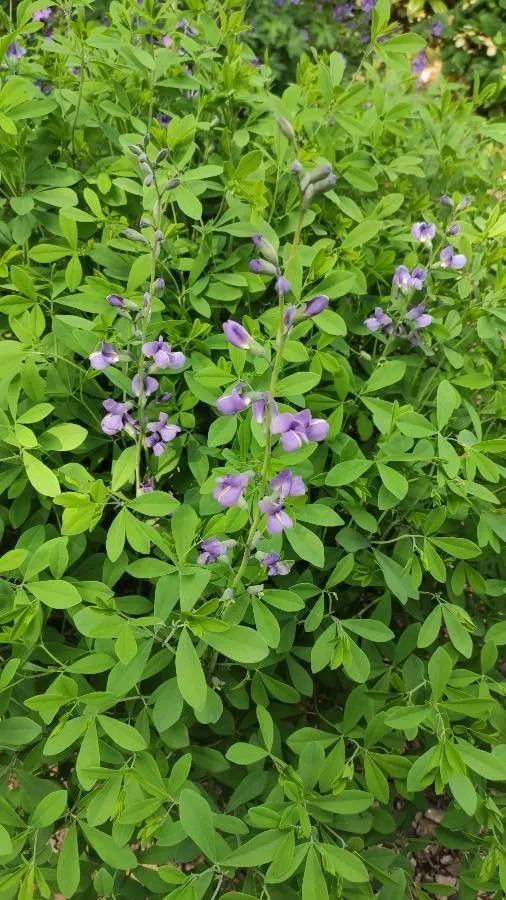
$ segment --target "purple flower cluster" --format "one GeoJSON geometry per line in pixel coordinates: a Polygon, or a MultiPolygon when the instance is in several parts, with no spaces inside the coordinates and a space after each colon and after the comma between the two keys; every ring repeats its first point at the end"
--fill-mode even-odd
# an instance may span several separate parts
{"type": "Polygon", "coordinates": [[[102,342],[100,350],[92,353],[89,357],[90,367],[98,371],[105,370],[108,366],[113,365],[119,361],[119,356],[118,354],[112,345],[106,342],[102,342]]]}
{"type": "Polygon", "coordinates": [[[155,422],[147,422],[146,429],[150,434],[145,437],[144,442],[145,447],[152,450],[155,456],[160,456],[165,452],[167,445],[181,432],[181,428],[177,425],[173,424],[168,424],[168,414],[163,412],[159,414],[159,420],[155,422]]]}
{"type": "Polygon", "coordinates": [[[224,562],[228,561],[228,550],[236,544],[236,540],[229,540],[221,541],[215,538],[209,538],[201,543],[200,548],[201,551],[197,559],[198,565],[208,565],[217,562],[224,562]]]}
{"type": "Polygon", "coordinates": [[[124,430],[133,435],[137,429],[138,425],[137,421],[129,414],[132,404],[128,402],[121,403],[109,398],[103,401],[103,406],[107,412],[106,416],[102,419],[101,426],[103,432],[109,436],[114,436],[124,430]]]}
{"type": "Polygon", "coordinates": [[[161,369],[180,369],[185,365],[186,359],[185,355],[181,352],[173,352],[171,346],[160,336],[157,340],[143,344],[142,349],[144,356],[148,358],[152,358],[155,366],[161,369]]]}
{"type": "Polygon", "coordinates": [[[16,61],[20,59],[26,55],[27,51],[19,42],[15,41],[7,47],[6,55],[9,60],[16,61]]]}
{"type": "Polygon", "coordinates": [[[410,272],[406,266],[400,264],[395,271],[392,281],[393,285],[399,288],[402,292],[406,292],[411,289],[418,290],[422,290],[426,278],[428,273],[427,269],[417,266],[410,272]]]}
{"type": "Polygon", "coordinates": [[[371,316],[364,320],[365,327],[372,333],[378,332],[378,331],[391,325],[392,321],[391,317],[384,313],[383,308],[379,306],[375,308],[374,312],[371,316]]]}
{"type": "Polygon", "coordinates": [[[429,314],[425,312],[425,305],[421,303],[411,308],[410,308],[406,314],[406,319],[411,322],[415,329],[422,329],[428,327],[433,321],[433,317],[429,314]]]}
{"type": "Polygon", "coordinates": [[[37,21],[46,21],[50,19],[52,14],[52,7],[46,7],[36,11],[32,15],[32,20],[37,21]]]}
{"type": "Polygon", "coordinates": [[[283,561],[278,553],[273,552],[267,554],[258,552],[257,557],[261,565],[266,568],[267,574],[272,577],[278,575],[287,575],[291,570],[293,562],[283,561]]]}
{"type": "Polygon", "coordinates": [[[235,506],[245,506],[244,496],[244,492],[253,476],[251,472],[242,474],[229,474],[216,479],[217,485],[212,494],[219,504],[227,508],[235,506]]]}
{"type": "Polygon", "coordinates": [[[427,64],[427,57],[425,51],[421,49],[414,57],[411,64],[411,70],[413,74],[420,74],[425,68],[427,64]]]}
{"type": "Polygon", "coordinates": [[[440,252],[440,263],[442,268],[450,268],[456,270],[460,270],[466,265],[467,259],[464,254],[455,254],[453,247],[447,246],[440,252]]]}

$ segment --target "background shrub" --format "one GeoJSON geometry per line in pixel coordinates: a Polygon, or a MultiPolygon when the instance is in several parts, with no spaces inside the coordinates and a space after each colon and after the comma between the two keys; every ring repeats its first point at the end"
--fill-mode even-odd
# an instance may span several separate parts
{"type": "Polygon", "coordinates": [[[504,215],[501,211],[503,124],[477,116],[472,102],[443,82],[414,92],[410,58],[424,48],[419,35],[392,33],[384,0],[370,18],[374,43],[353,80],[337,52],[301,59],[296,82],[272,93],[273,71],[251,57],[242,3],[192,2],[187,9],[115,0],[108,5],[53,5],[49,20],[38,16],[45,4],[21,2],[0,47],[5,55],[0,96],[2,202],[0,423],[2,688],[1,701],[0,897],[174,898],[421,898],[449,892],[431,882],[417,855],[428,842],[415,836],[412,823],[429,808],[438,810],[436,840],[460,866],[460,898],[506,890],[501,786],[506,777],[503,665],[505,572],[504,457],[504,215]]]}

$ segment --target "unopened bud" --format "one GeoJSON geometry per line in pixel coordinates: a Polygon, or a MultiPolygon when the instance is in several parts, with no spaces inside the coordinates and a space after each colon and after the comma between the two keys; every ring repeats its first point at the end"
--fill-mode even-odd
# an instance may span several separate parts
{"type": "Polygon", "coordinates": [[[147,147],[150,141],[150,136],[148,133],[144,135],[143,142],[144,147],[147,147]]]}
{"type": "Polygon", "coordinates": [[[282,134],[291,142],[295,142],[296,138],[295,132],[290,122],[283,116],[279,116],[277,119],[277,124],[282,134]]]}
{"type": "Polygon", "coordinates": [[[145,228],[150,227],[151,223],[148,219],[142,218],[139,223],[139,228],[141,229],[145,228]]]}
{"type": "Polygon", "coordinates": [[[138,231],[134,229],[130,228],[126,228],[123,232],[123,234],[127,239],[138,242],[143,243],[147,243],[146,237],[138,231]]]}
{"type": "Polygon", "coordinates": [[[181,183],[181,179],[176,177],[166,182],[163,188],[163,191],[170,190],[177,188],[181,183]]]}
{"type": "Polygon", "coordinates": [[[155,280],[154,285],[154,289],[159,292],[162,292],[165,288],[165,282],[163,278],[159,277],[155,280]]]}
{"type": "Polygon", "coordinates": [[[291,164],[290,169],[291,173],[295,175],[299,175],[303,172],[303,167],[299,160],[296,160],[291,164]]]}
{"type": "Polygon", "coordinates": [[[310,205],[315,193],[314,189],[314,185],[310,184],[304,192],[302,200],[303,209],[307,209],[310,205]]]}
{"type": "Polygon", "coordinates": [[[247,592],[251,595],[258,595],[263,593],[265,589],[263,584],[258,584],[256,585],[251,585],[247,588],[247,592]]]}
{"type": "Polygon", "coordinates": [[[128,148],[131,152],[137,156],[139,156],[142,152],[142,148],[139,146],[134,144],[130,144],[129,143],[128,148]]]}
{"type": "Polygon", "coordinates": [[[148,173],[152,172],[152,169],[149,163],[145,161],[140,161],[140,168],[144,173],[148,173]]]}
{"type": "Polygon", "coordinates": [[[470,195],[468,195],[462,199],[458,204],[456,207],[457,212],[462,210],[466,208],[471,204],[472,200],[470,195]]]}
{"type": "Polygon", "coordinates": [[[334,188],[337,182],[337,178],[333,173],[326,178],[323,179],[311,186],[314,187],[314,194],[321,194],[326,192],[334,188]]]}
{"type": "Polygon", "coordinates": [[[155,232],[155,239],[157,242],[161,242],[163,239],[163,232],[159,229],[158,228],[155,232]]]}
{"type": "Polygon", "coordinates": [[[449,235],[454,236],[459,234],[461,230],[459,223],[455,223],[448,228],[446,233],[449,235]]]}
{"type": "Polygon", "coordinates": [[[155,159],[155,165],[158,165],[162,163],[168,156],[169,150],[164,148],[159,151],[155,159]]]}
{"type": "Polygon", "coordinates": [[[263,259],[252,259],[249,263],[249,267],[250,271],[256,274],[277,275],[277,270],[276,266],[269,262],[263,259]]]}
{"type": "Polygon", "coordinates": [[[310,184],[317,184],[332,174],[332,166],[329,164],[325,164],[305,174],[300,183],[301,190],[304,192],[310,184]]]}
{"type": "Polygon", "coordinates": [[[439,202],[443,206],[452,207],[455,205],[454,204],[451,198],[447,195],[442,195],[439,202]]]}
{"type": "Polygon", "coordinates": [[[154,178],[153,173],[151,172],[146,175],[146,176],[143,181],[144,186],[150,186],[153,184],[154,178]]]}
{"type": "Polygon", "coordinates": [[[256,233],[252,238],[254,244],[264,258],[277,267],[279,263],[278,254],[274,246],[261,235],[256,233]]]}

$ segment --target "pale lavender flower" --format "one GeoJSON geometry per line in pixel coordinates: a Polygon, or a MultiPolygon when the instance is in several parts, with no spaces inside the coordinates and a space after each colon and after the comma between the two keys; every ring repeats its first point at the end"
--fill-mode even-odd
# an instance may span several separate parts
{"type": "Polygon", "coordinates": [[[69,72],[76,77],[80,77],[81,71],[80,67],[76,66],[70,66],[69,68],[69,72]]]}
{"type": "MultiPolygon", "coordinates": [[[[143,396],[147,397],[154,393],[159,388],[159,382],[154,378],[150,376],[144,376],[143,381],[143,396]]],[[[137,373],[133,378],[131,384],[132,393],[135,397],[139,397],[140,389],[140,379],[137,373]]]]}
{"type": "Polygon", "coordinates": [[[454,224],[447,228],[447,234],[452,236],[456,236],[460,233],[461,229],[460,225],[458,223],[454,223],[454,224]]]}
{"type": "Polygon", "coordinates": [[[440,37],[443,31],[443,24],[439,21],[435,21],[432,26],[431,31],[432,36],[438,38],[440,37]]]}
{"type": "Polygon", "coordinates": [[[321,294],[312,298],[305,306],[303,310],[303,316],[310,317],[317,316],[327,308],[329,304],[329,297],[325,295],[321,294]]]}
{"type": "Polygon", "coordinates": [[[407,267],[403,265],[401,265],[396,268],[392,281],[393,285],[402,288],[408,288],[410,279],[410,273],[407,267]]]}
{"type": "Polygon", "coordinates": [[[270,488],[279,494],[280,498],[284,499],[289,496],[303,496],[306,492],[306,486],[301,476],[294,475],[290,468],[284,468],[278,475],[271,479],[270,484],[270,488]]]}
{"type": "Polygon", "coordinates": [[[8,46],[6,53],[7,58],[11,60],[18,60],[26,55],[27,51],[19,42],[15,41],[8,46]]]}
{"type": "MultiPolygon", "coordinates": [[[[253,418],[257,423],[262,424],[265,420],[269,398],[269,393],[267,391],[258,393],[252,403],[252,414],[253,418]]],[[[272,404],[272,413],[274,417],[277,413],[278,406],[274,401],[272,404]]]]}
{"type": "Polygon", "coordinates": [[[276,553],[262,554],[258,553],[257,556],[261,565],[267,569],[267,573],[271,576],[282,575],[288,575],[294,563],[283,561],[281,560],[280,555],[276,553]]]}
{"type": "Polygon", "coordinates": [[[185,355],[181,352],[173,352],[170,345],[163,340],[162,336],[159,336],[158,340],[143,344],[142,349],[144,355],[149,358],[152,358],[154,363],[158,368],[167,369],[177,369],[181,368],[185,365],[186,359],[185,355]]]}
{"type": "Polygon", "coordinates": [[[32,19],[35,21],[47,21],[51,17],[52,13],[52,7],[47,7],[36,11],[32,15],[32,19]]]}
{"type": "Polygon", "coordinates": [[[127,430],[129,433],[133,433],[137,427],[137,423],[129,413],[132,404],[128,402],[123,403],[115,401],[112,399],[106,399],[102,404],[108,414],[102,419],[101,426],[103,432],[109,436],[113,436],[119,433],[123,430],[127,430]]]}
{"type": "Polygon", "coordinates": [[[453,247],[447,246],[440,252],[440,262],[442,268],[449,268],[457,270],[461,269],[466,265],[467,259],[464,254],[455,254],[453,247]]]}
{"type": "Polygon", "coordinates": [[[276,281],[276,289],[278,294],[284,296],[289,293],[291,289],[291,285],[289,281],[283,276],[279,276],[276,281]]]}
{"type": "Polygon", "coordinates": [[[157,292],[162,292],[165,288],[165,281],[162,277],[158,277],[155,281],[153,287],[154,285],[154,290],[157,292]]]}
{"type": "Polygon", "coordinates": [[[334,20],[340,23],[345,21],[347,19],[353,17],[353,2],[347,2],[338,4],[333,8],[332,13],[334,20]]]}
{"type": "Polygon", "coordinates": [[[244,504],[244,499],[243,494],[252,476],[249,472],[242,474],[230,474],[216,478],[217,486],[212,493],[214,497],[221,506],[228,508],[244,504]]]}
{"type": "Polygon", "coordinates": [[[423,290],[423,285],[428,273],[428,269],[418,266],[413,269],[409,279],[409,286],[417,290],[423,290]]]}
{"type": "Polygon", "coordinates": [[[173,38],[169,35],[167,34],[162,37],[161,42],[163,46],[167,48],[171,46],[173,43],[173,38]]]}
{"type": "Polygon", "coordinates": [[[153,477],[147,477],[140,485],[140,494],[152,493],[155,489],[155,481],[153,477]]]}
{"type": "Polygon", "coordinates": [[[289,305],[285,310],[283,319],[286,332],[289,332],[292,326],[297,314],[297,309],[295,305],[289,305]]]}
{"type": "Polygon", "coordinates": [[[453,207],[454,205],[453,201],[449,196],[445,194],[440,197],[440,201],[439,201],[442,206],[453,207]]]}
{"type": "Polygon", "coordinates": [[[201,551],[197,559],[198,565],[208,565],[220,561],[226,561],[229,548],[235,545],[236,541],[232,540],[220,541],[215,538],[209,538],[201,543],[200,548],[201,551]]]}
{"type": "Polygon", "coordinates": [[[163,412],[159,414],[158,421],[147,423],[146,429],[151,433],[144,439],[144,444],[148,449],[152,449],[155,456],[161,456],[166,449],[167,444],[173,440],[182,430],[178,425],[168,423],[168,414],[163,412]]]}
{"type": "Polygon", "coordinates": [[[412,322],[414,327],[417,329],[422,329],[428,327],[433,321],[433,317],[425,312],[425,305],[421,303],[411,308],[410,308],[406,314],[406,319],[412,322]]]}
{"type": "Polygon", "coordinates": [[[320,442],[326,438],[329,428],[328,423],[320,419],[313,419],[309,410],[305,409],[296,414],[284,413],[273,416],[271,424],[271,433],[281,435],[281,443],[286,452],[295,451],[310,441],[320,442]]]}
{"type": "Polygon", "coordinates": [[[432,241],[436,233],[436,227],[434,224],[425,222],[415,222],[410,230],[413,237],[423,243],[427,243],[432,241]]]}
{"type": "Polygon", "coordinates": [[[364,324],[369,331],[373,333],[379,331],[382,327],[389,326],[392,322],[391,317],[384,313],[383,309],[380,307],[376,307],[373,315],[365,320],[364,319],[364,324]]]}
{"type": "Polygon", "coordinates": [[[243,326],[233,320],[228,320],[223,323],[223,330],[229,342],[235,347],[246,350],[250,348],[254,340],[243,326]]]}
{"type": "Polygon", "coordinates": [[[119,361],[119,356],[113,346],[108,343],[103,342],[99,351],[97,351],[89,355],[90,366],[94,369],[100,371],[105,369],[109,366],[114,364],[119,361]]]}
{"type": "Polygon", "coordinates": [[[244,396],[245,383],[242,382],[233,387],[231,393],[225,394],[216,400],[216,406],[222,415],[229,416],[243,411],[247,409],[251,402],[249,398],[244,396]]]}
{"type": "Polygon", "coordinates": [[[156,115],[157,122],[158,121],[162,128],[167,128],[171,121],[172,121],[172,117],[169,115],[165,113],[160,113],[156,115]]]}
{"type": "Polygon", "coordinates": [[[271,534],[277,534],[281,533],[285,530],[293,527],[293,521],[284,510],[284,505],[281,500],[277,501],[271,498],[264,498],[258,502],[260,510],[266,515],[267,519],[266,525],[267,531],[271,534]]]}

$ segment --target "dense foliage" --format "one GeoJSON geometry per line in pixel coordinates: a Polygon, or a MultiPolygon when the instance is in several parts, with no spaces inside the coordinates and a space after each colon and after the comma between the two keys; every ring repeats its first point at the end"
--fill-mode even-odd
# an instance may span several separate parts
{"type": "Polygon", "coordinates": [[[505,513],[505,213],[500,210],[504,125],[477,116],[472,102],[443,83],[414,91],[410,57],[424,49],[420,36],[392,32],[387,1],[379,0],[371,17],[372,41],[356,79],[347,79],[339,52],[301,60],[297,82],[271,93],[272,72],[245,43],[245,9],[240,1],[194,0],[187,7],[123,0],[103,4],[23,2],[4,21],[0,98],[2,221],[0,225],[0,434],[1,468],[0,898],[124,898],[312,900],[330,898],[397,900],[453,895],[454,887],[419,880],[414,816],[439,803],[442,819],[433,839],[459,856],[461,900],[506,893],[506,857],[503,844],[506,741],[503,670],[506,518],[505,513]]]}

